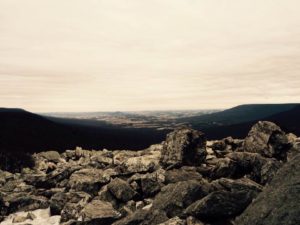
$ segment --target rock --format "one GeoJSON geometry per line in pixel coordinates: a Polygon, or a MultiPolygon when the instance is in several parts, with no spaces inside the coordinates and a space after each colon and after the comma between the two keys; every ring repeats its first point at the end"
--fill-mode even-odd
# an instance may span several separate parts
{"type": "Polygon", "coordinates": [[[190,129],[191,128],[182,128],[184,129],[179,129],[172,132],[168,134],[161,153],[161,163],[166,166],[183,165],[193,166],[194,165],[200,165],[204,161],[207,154],[206,151],[206,140],[205,136],[202,132],[190,129]]]}
{"type": "Polygon", "coordinates": [[[95,197],[95,199],[97,198],[98,200],[107,201],[105,202],[110,202],[113,206],[114,208],[118,208],[119,202],[118,203],[118,199],[115,198],[113,194],[109,191],[107,185],[106,185],[102,187],[98,193],[98,196],[95,197]]]}
{"type": "Polygon", "coordinates": [[[129,201],[124,205],[120,207],[119,207],[118,211],[121,213],[122,217],[128,216],[129,215],[136,211],[136,202],[132,200],[129,201]]]}
{"type": "Polygon", "coordinates": [[[257,153],[238,152],[234,152],[227,155],[225,156],[227,157],[235,162],[237,167],[235,170],[240,175],[234,177],[240,177],[241,174],[248,174],[251,179],[260,184],[265,184],[271,181],[273,177],[274,176],[281,165],[281,163],[274,159],[266,158],[257,153]]]}
{"type": "Polygon", "coordinates": [[[92,195],[96,195],[97,193],[103,185],[107,184],[110,180],[110,176],[103,171],[104,170],[91,168],[89,169],[82,169],[77,171],[72,174],[68,182],[71,188],[77,191],[83,191],[88,193],[92,195]]]}
{"type": "Polygon", "coordinates": [[[227,145],[226,144],[224,140],[218,140],[220,141],[215,141],[211,146],[212,150],[219,150],[221,151],[226,150],[227,145]]]}
{"type": "Polygon", "coordinates": [[[145,154],[145,155],[128,158],[127,159],[123,161],[119,167],[120,171],[125,174],[139,173],[146,172],[152,172],[157,169],[158,169],[159,165],[160,153],[159,151],[153,151],[148,154],[145,154]]]}
{"type": "Polygon", "coordinates": [[[205,224],[201,222],[201,221],[194,217],[190,216],[188,217],[187,217],[186,221],[186,225],[205,225],[205,224]]]}
{"type": "Polygon", "coordinates": [[[196,168],[192,167],[183,167],[179,169],[177,169],[167,170],[165,173],[165,183],[167,184],[172,183],[176,183],[181,181],[196,180],[200,180],[202,179],[202,175],[201,174],[197,172],[196,168]]]}
{"type": "Polygon", "coordinates": [[[258,193],[262,191],[263,187],[255,182],[247,178],[243,178],[235,180],[226,178],[222,178],[211,182],[211,186],[210,190],[211,192],[216,191],[224,190],[232,192],[243,191],[253,191],[256,193],[258,193]]]}
{"type": "Polygon", "coordinates": [[[165,170],[161,169],[158,170],[152,173],[140,174],[136,174],[129,178],[128,181],[133,189],[139,192],[145,197],[150,197],[154,195],[158,192],[159,192],[162,186],[164,186],[165,176],[165,170]]]}
{"type": "Polygon", "coordinates": [[[251,129],[244,141],[243,148],[244,151],[249,152],[258,153],[266,157],[273,157],[280,160],[285,160],[287,152],[291,147],[289,143],[288,139],[283,131],[275,124],[271,122],[265,121],[260,121],[254,125],[251,129]]]}
{"type": "Polygon", "coordinates": [[[64,167],[56,170],[46,175],[48,176],[44,177],[41,177],[41,179],[36,180],[34,184],[33,182],[33,185],[39,188],[43,188],[48,189],[56,187],[59,187],[60,182],[70,178],[71,174],[80,169],[81,168],[77,166],[75,167],[64,167]]]}
{"type": "Polygon", "coordinates": [[[159,224],[160,225],[186,225],[186,221],[181,219],[178,217],[174,217],[164,222],[159,224]]]}
{"type": "Polygon", "coordinates": [[[37,218],[38,217],[34,216],[36,215],[31,212],[28,212],[26,218],[26,219],[33,220],[37,218]]]}
{"type": "Polygon", "coordinates": [[[28,219],[24,216],[15,216],[12,221],[12,223],[21,223],[27,220],[28,219]]]}
{"type": "Polygon", "coordinates": [[[127,182],[119,178],[116,178],[110,182],[107,186],[108,190],[113,194],[115,198],[124,202],[126,202],[132,199],[137,196],[137,194],[130,186],[127,182]]]}
{"type": "Polygon", "coordinates": [[[49,207],[49,204],[48,199],[42,196],[36,196],[30,195],[26,193],[13,193],[9,195],[4,197],[3,199],[7,208],[7,212],[8,214],[13,213],[19,211],[29,211],[39,209],[44,209],[49,207]]]}
{"type": "Polygon", "coordinates": [[[239,214],[250,204],[252,200],[257,194],[252,191],[238,191],[234,192],[224,191],[216,191],[197,201],[190,205],[185,211],[185,215],[193,216],[199,219],[207,221],[216,221],[231,218],[239,214]]]}
{"type": "Polygon", "coordinates": [[[153,208],[165,211],[167,216],[171,218],[172,217],[181,215],[183,210],[184,209],[195,201],[207,195],[209,191],[209,186],[208,182],[203,179],[202,181],[196,180],[192,180],[179,182],[168,185],[162,188],[160,192],[155,196],[153,203],[153,208]]]}
{"type": "MultiPolygon", "coordinates": [[[[65,208],[65,206],[68,202],[74,204],[74,207],[82,208],[91,198],[92,197],[88,194],[84,192],[71,192],[73,191],[66,193],[64,192],[60,192],[53,195],[49,202],[50,202],[50,207],[52,216],[53,215],[59,215],[61,214],[65,216],[62,216],[62,220],[65,221],[70,217],[74,218],[74,216],[70,216],[68,212],[70,211],[69,209],[64,210],[65,208]],[[62,213],[63,209],[64,211],[63,213],[62,213]]],[[[70,208],[70,205],[67,207],[70,208]]]]}
{"type": "Polygon", "coordinates": [[[86,205],[82,211],[81,214],[83,223],[85,224],[89,224],[106,225],[112,224],[115,221],[121,217],[120,213],[115,210],[110,203],[98,200],[93,200],[93,201],[86,205]]]}
{"type": "Polygon", "coordinates": [[[61,158],[60,154],[56,151],[44,151],[46,152],[41,152],[36,155],[40,157],[41,157],[51,162],[58,163],[60,162],[61,158]]]}
{"type": "Polygon", "coordinates": [[[288,162],[280,169],[272,180],[245,211],[237,218],[235,222],[239,225],[266,225],[264,224],[280,225],[284,224],[289,225],[293,225],[300,224],[300,190],[299,186],[300,176],[300,154],[297,154],[292,160],[288,162]]]}
{"type": "Polygon", "coordinates": [[[143,210],[138,210],[132,214],[131,214],[124,218],[112,224],[115,225],[156,225],[166,221],[169,219],[163,211],[157,210],[147,210],[141,209],[143,210]]]}
{"type": "Polygon", "coordinates": [[[108,165],[114,164],[113,163],[113,154],[111,152],[107,151],[100,151],[95,153],[90,157],[91,161],[96,161],[96,162],[107,166],[108,165]]]}

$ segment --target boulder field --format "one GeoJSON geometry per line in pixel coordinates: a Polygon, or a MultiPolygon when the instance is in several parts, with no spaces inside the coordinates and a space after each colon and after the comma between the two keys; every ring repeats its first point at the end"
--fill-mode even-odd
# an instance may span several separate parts
{"type": "Polygon", "coordinates": [[[185,225],[296,225],[300,223],[300,139],[291,133],[287,134],[275,124],[267,121],[260,121],[252,127],[245,139],[234,139],[230,137],[220,140],[207,141],[204,133],[190,128],[177,129],[168,134],[165,141],[140,151],[122,150],[85,150],[79,147],[74,150],[68,150],[61,154],[55,151],[42,152],[33,155],[35,168],[23,168],[21,173],[11,173],[7,171],[0,171],[0,225],[13,224],[20,225],[39,224],[60,225],[185,225]]]}

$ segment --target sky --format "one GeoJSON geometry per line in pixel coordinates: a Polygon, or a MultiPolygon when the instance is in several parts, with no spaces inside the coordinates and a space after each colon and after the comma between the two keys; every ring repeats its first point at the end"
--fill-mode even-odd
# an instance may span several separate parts
{"type": "Polygon", "coordinates": [[[151,110],[196,109],[226,108],[241,104],[256,103],[277,103],[300,102],[300,0],[133,0],[0,0],[0,107],[15,107],[22,108],[35,112],[63,112],[151,110]]]}

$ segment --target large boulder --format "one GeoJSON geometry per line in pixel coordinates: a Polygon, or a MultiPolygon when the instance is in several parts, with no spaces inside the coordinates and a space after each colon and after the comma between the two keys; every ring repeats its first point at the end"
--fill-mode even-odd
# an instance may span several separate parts
{"type": "Polygon", "coordinates": [[[273,157],[282,160],[286,159],[287,152],[291,147],[287,137],[283,131],[275,124],[271,122],[265,121],[260,121],[254,125],[251,129],[244,141],[243,148],[244,151],[258,153],[266,157],[273,157]]]}
{"type": "Polygon", "coordinates": [[[260,184],[265,184],[271,181],[273,177],[274,176],[281,165],[281,163],[276,160],[272,158],[266,158],[257,153],[239,152],[235,152],[226,155],[229,159],[233,161],[238,167],[237,173],[245,174],[249,176],[251,179],[260,184]]]}
{"type": "Polygon", "coordinates": [[[119,178],[116,178],[110,182],[107,186],[108,190],[113,194],[115,198],[121,201],[126,202],[132,199],[137,196],[137,194],[130,186],[127,182],[119,178]]]}
{"type": "Polygon", "coordinates": [[[262,191],[263,187],[264,186],[260,185],[253,181],[247,178],[236,179],[236,180],[225,178],[221,178],[210,183],[211,185],[210,191],[211,189],[212,193],[213,191],[217,191],[224,190],[233,192],[244,191],[253,191],[258,194],[258,193],[262,191]]]}
{"type": "Polygon", "coordinates": [[[236,191],[232,192],[228,191],[216,191],[197,201],[189,206],[185,211],[185,215],[193,216],[199,219],[206,221],[219,221],[223,219],[228,219],[233,217],[239,214],[250,204],[252,200],[256,195],[258,193],[251,191],[236,191]]]}
{"type": "Polygon", "coordinates": [[[115,221],[120,218],[121,214],[115,210],[109,202],[106,202],[98,200],[93,200],[93,201],[87,204],[84,208],[81,213],[82,221],[83,222],[79,224],[93,225],[91,224],[98,225],[109,225],[113,223],[115,221]]]}
{"type": "Polygon", "coordinates": [[[181,219],[178,217],[174,217],[164,222],[159,224],[160,225],[186,225],[186,221],[181,219]]]}
{"type": "Polygon", "coordinates": [[[236,219],[236,224],[241,225],[266,225],[264,224],[281,225],[283,224],[288,225],[293,225],[300,224],[300,190],[299,186],[300,176],[300,154],[297,154],[293,159],[285,164],[277,173],[269,185],[265,187],[264,191],[258,195],[258,196],[248,208],[243,212],[241,216],[236,219]]]}
{"type": "Polygon", "coordinates": [[[272,158],[266,158],[257,153],[241,152],[233,152],[228,154],[223,158],[217,159],[215,165],[207,171],[201,173],[213,179],[217,179],[225,177],[236,179],[244,177],[245,175],[254,181],[260,184],[265,184],[271,181],[272,178],[280,167],[282,163],[272,158]]]}
{"type": "Polygon", "coordinates": [[[153,150],[149,149],[151,150],[147,150],[134,153],[130,153],[128,156],[125,152],[121,152],[117,154],[114,158],[114,163],[118,163],[118,167],[119,171],[123,174],[130,174],[137,173],[152,172],[159,168],[159,161],[161,156],[161,152],[157,150],[153,150]],[[132,155],[131,157],[129,156],[132,155]]]}
{"type": "Polygon", "coordinates": [[[77,191],[83,191],[93,195],[96,195],[99,190],[103,185],[107,184],[110,180],[110,175],[106,173],[101,169],[88,168],[86,169],[82,169],[77,171],[72,174],[69,180],[69,184],[71,188],[77,191]]]}
{"type": "Polygon", "coordinates": [[[164,186],[165,179],[165,175],[166,171],[162,169],[160,169],[152,173],[140,174],[135,174],[128,179],[128,181],[133,188],[137,191],[141,193],[143,197],[150,197],[154,196],[157,192],[159,192],[162,186],[164,186]]]}
{"type": "Polygon", "coordinates": [[[50,206],[51,214],[54,215],[61,215],[61,222],[65,222],[71,219],[76,219],[79,217],[79,213],[86,204],[90,201],[91,197],[90,195],[84,192],[75,192],[71,191],[71,192],[64,193],[66,192],[61,192],[54,194],[50,200],[50,206]]]}
{"type": "Polygon", "coordinates": [[[202,181],[196,180],[192,180],[179,182],[168,185],[162,188],[160,192],[155,196],[153,203],[153,208],[165,211],[168,217],[172,217],[181,215],[184,209],[195,201],[207,195],[209,191],[209,185],[207,181],[203,179],[202,181]]]}
{"type": "Polygon", "coordinates": [[[46,152],[41,152],[36,155],[40,157],[41,157],[51,162],[58,163],[61,161],[61,157],[59,153],[56,151],[44,151],[46,152]]]}
{"type": "Polygon", "coordinates": [[[167,170],[165,173],[165,183],[167,184],[172,183],[176,183],[181,181],[196,180],[200,180],[202,179],[202,175],[199,173],[197,171],[195,167],[182,167],[178,169],[167,170]]]}
{"type": "Polygon", "coordinates": [[[205,136],[202,132],[188,128],[184,128],[182,129],[178,129],[168,134],[163,146],[161,153],[161,163],[166,166],[185,165],[189,165],[191,166],[196,165],[200,165],[204,161],[207,154],[206,151],[206,140],[205,136]]]}
{"type": "Polygon", "coordinates": [[[140,209],[142,210],[138,210],[132,214],[131,214],[124,218],[113,223],[113,225],[156,225],[164,222],[168,220],[169,219],[166,215],[164,211],[158,210],[157,209],[153,210],[145,209],[140,209]]]}

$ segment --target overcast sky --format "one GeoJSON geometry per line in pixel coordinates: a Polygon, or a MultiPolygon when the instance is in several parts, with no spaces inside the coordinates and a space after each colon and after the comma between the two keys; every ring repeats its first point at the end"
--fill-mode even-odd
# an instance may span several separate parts
{"type": "Polygon", "coordinates": [[[125,0],[0,0],[0,107],[19,107],[36,112],[71,111],[92,111],[190,109],[224,108],[247,103],[273,103],[300,102],[300,0],[125,0]]]}

